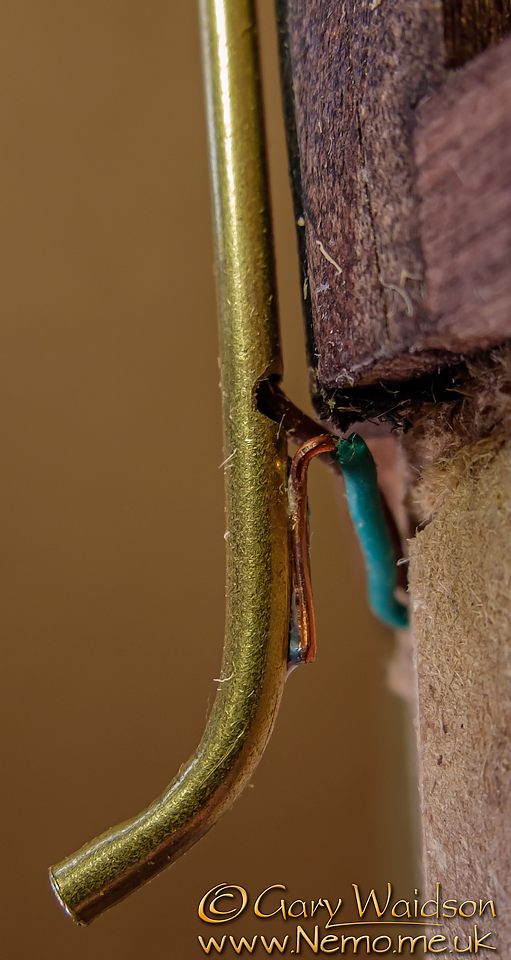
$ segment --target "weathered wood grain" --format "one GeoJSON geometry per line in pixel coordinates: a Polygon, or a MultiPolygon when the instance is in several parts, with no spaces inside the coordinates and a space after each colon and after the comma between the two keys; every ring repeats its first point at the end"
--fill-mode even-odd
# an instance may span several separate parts
{"type": "Polygon", "coordinates": [[[443,0],[445,40],[448,67],[458,67],[464,64],[504,37],[511,29],[511,0],[443,0]]]}
{"type": "Polygon", "coordinates": [[[327,387],[343,387],[386,379],[401,379],[435,364],[435,358],[408,354],[418,337],[431,331],[431,321],[424,302],[423,268],[413,146],[414,106],[445,79],[442,16],[437,0],[397,0],[333,3],[328,0],[287,0],[287,25],[303,206],[297,222],[305,233],[308,273],[304,278],[304,296],[311,301],[319,383],[327,387]]]}
{"type": "Polygon", "coordinates": [[[421,198],[422,241],[425,259],[428,301],[437,333],[424,339],[424,348],[464,352],[490,348],[511,336],[511,37],[493,47],[450,78],[439,92],[417,108],[416,153],[418,172],[418,191],[421,198]]]}
{"type": "MultiPolygon", "coordinates": [[[[369,400],[368,412],[393,406],[392,396],[386,400],[381,383],[415,381],[404,393],[412,396],[417,378],[459,363],[465,353],[493,345],[511,336],[511,328],[504,323],[506,283],[501,275],[509,252],[506,247],[508,124],[505,114],[504,47],[492,46],[481,61],[454,75],[446,71],[442,8],[436,0],[350,0],[334,4],[328,0],[279,0],[288,130],[307,322],[310,331],[309,348],[319,399],[342,408],[353,387],[358,396],[380,390],[376,405],[369,400]],[[471,303],[472,328],[452,319],[452,306],[446,299],[448,286],[454,299],[461,291],[454,278],[464,256],[481,257],[481,268],[471,272],[484,282],[465,280],[479,291],[480,322],[471,303]],[[428,147],[429,134],[438,145],[440,112],[445,111],[444,137],[451,126],[449,162],[468,171],[463,186],[450,166],[444,177],[432,168],[442,161],[442,148],[428,147]],[[489,322],[485,301],[490,282],[492,307],[497,289],[502,303],[489,322]],[[477,322],[489,324],[487,335],[477,333],[477,322]],[[478,136],[475,110],[485,116],[478,136]],[[478,202],[484,181],[485,210],[478,202]],[[468,240],[469,232],[479,235],[480,244],[468,240]],[[426,211],[421,211],[417,174],[426,211]],[[488,250],[492,220],[497,225],[488,250]],[[414,156],[414,141],[418,136],[417,153],[419,171],[414,156]],[[458,230],[462,247],[452,239],[458,230]]],[[[492,42],[505,28],[510,0],[445,0],[446,32],[459,57],[475,47],[462,39],[477,34],[481,46],[492,42]]]]}

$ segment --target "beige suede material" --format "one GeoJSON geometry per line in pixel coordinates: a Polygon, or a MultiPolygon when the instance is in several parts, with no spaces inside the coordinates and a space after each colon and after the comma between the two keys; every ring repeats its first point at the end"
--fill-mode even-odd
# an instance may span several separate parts
{"type": "MultiPolygon", "coordinates": [[[[511,441],[504,438],[504,422],[501,417],[499,429],[462,448],[452,434],[441,443],[442,431],[430,431],[429,449],[438,454],[425,467],[416,495],[420,510],[432,520],[410,543],[410,589],[418,674],[419,702],[418,723],[425,877],[428,896],[438,881],[442,886],[442,897],[478,901],[493,898],[499,915],[494,920],[487,909],[483,917],[445,922],[450,937],[459,932],[465,939],[477,921],[479,932],[495,931],[489,943],[499,948],[498,956],[511,956],[511,453],[511,441]]],[[[486,403],[482,388],[472,396],[473,428],[478,430],[486,403]]],[[[505,406],[509,398],[506,392],[493,395],[494,410],[502,398],[505,406]]],[[[426,450],[426,430],[421,441],[426,450]]]]}

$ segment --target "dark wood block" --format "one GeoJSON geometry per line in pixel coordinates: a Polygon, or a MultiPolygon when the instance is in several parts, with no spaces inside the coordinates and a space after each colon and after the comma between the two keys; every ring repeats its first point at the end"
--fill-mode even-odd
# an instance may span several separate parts
{"type": "Polygon", "coordinates": [[[444,21],[447,61],[448,67],[459,67],[501,39],[511,30],[511,0],[443,0],[444,21]]]}
{"type": "MultiPolygon", "coordinates": [[[[494,46],[454,75],[446,70],[442,7],[436,0],[351,0],[339,5],[323,0],[279,0],[288,122],[294,195],[300,244],[306,314],[310,330],[309,347],[319,402],[344,403],[354,387],[354,398],[385,383],[403,384],[403,395],[414,396],[416,379],[460,363],[465,355],[510,338],[507,268],[509,261],[510,198],[509,165],[509,92],[506,62],[511,63],[508,40],[494,46]]],[[[507,23],[506,7],[487,0],[475,10],[481,25],[481,43],[491,43],[507,23]]],[[[469,30],[465,15],[468,0],[445,0],[446,19],[469,30]]],[[[366,413],[393,405],[382,386],[376,405],[365,404],[366,413]]],[[[461,57],[463,34],[450,33],[461,57]]]]}
{"type": "Polygon", "coordinates": [[[304,279],[304,298],[310,299],[317,365],[317,379],[323,387],[331,388],[378,382],[381,378],[399,380],[436,365],[436,358],[415,355],[416,339],[432,333],[432,322],[424,301],[424,275],[413,147],[414,111],[417,102],[445,80],[442,12],[436,0],[369,0],[361,5],[353,0],[334,4],[328,0],[287,0],[287,24],[292,92],[294,99],[302,210],[297,207],[298,228],[304,231],[308,272],[304,279]]]}
{"type": "Polygon", "coordinates": [[[466,352],[489,348],[511,337],[511,37],[484,53],[450,78],[440,91],[417,108],[416,155],[418,170],[418,190],[421,197],[422,241],[426,266],[428,302],[437,332],[424,340],[424,348],[466,352]]]}

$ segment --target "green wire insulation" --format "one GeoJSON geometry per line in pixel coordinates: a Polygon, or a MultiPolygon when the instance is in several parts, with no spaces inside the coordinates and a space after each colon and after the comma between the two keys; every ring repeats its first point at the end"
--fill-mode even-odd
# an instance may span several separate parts
{"type": "Polygon", "coordinates": [[[353,434],[346,440],[338,440],[337,451],[331,455],[342,470],[345,483],[349,511],[357,533],[364,557],[367,575],[368,602],[373,612],[385,625],[395,629],[405,629],[408,625],[408,609],[395,598],[396,578],[396,564],[393,547],[382,509],[375,462],[364,440],[358,434],[353,434]]]}

